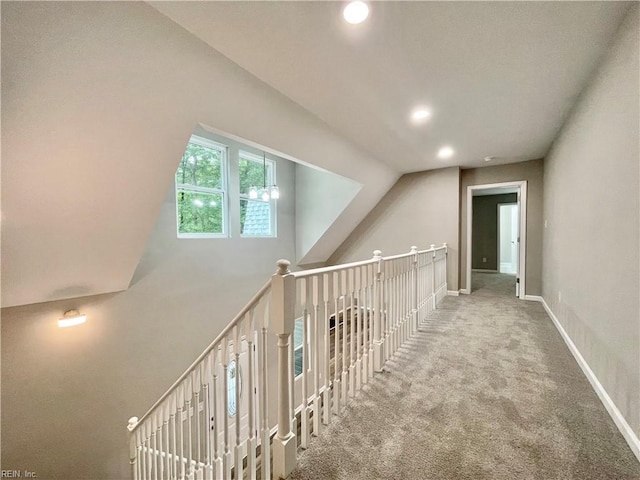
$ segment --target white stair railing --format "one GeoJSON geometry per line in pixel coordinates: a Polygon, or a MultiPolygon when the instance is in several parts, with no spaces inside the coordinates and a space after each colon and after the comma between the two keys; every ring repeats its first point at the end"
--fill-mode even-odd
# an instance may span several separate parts
{"type": "Polygon", "coordinates": [[[291,273],[286,259],[278,261],[278,270],[214,341],[142,418],[129,420],[131,469],[133,480],[213,480],[286,478],[296,466],[298,446],[306,449],[310,441],[349,401],[419,328],[420,324],[447,294],[447,249],[445,245],[420,251],[414,246],[408,254],[384,257],[376,250],[372,260],[291,273]],[[301,346],[294,346],[296,324],[301,331],[301,346]],[[301,352],[301,365],[298,369],[294,352],[301,352]]]}

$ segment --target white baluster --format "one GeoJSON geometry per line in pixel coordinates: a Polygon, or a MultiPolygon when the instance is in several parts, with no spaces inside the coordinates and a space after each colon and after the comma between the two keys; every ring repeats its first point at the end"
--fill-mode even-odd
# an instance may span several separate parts
{"type": "Polygon", "coordinates": [[[193,446],[193,455],[192,460],[196,460],[194,467],[195,471],[199,471],[201,466],[202,459],[201,434],[200,396],[200,392],[202,381],[200,373],[200,368],[196,367],[192,374],[192,387],[194,392],[193,397],[193,420],[195,424],[195,446],[193,446]]]}
{"type": "Polygon", "coordinates": [[[261,407],[260,413],[261,423],[261,476],[262,480],[271,480],[271,448],[270,431],[268,417],[268,323],[268,313],[267,302],[260,302],[259,310],[262,314],[258,316],[261,332],[259,347],[260,356],[259,369],[260,398],[259,403],[261,407]]]}
{"type": "Polygon", "coordinates": [[[357,267],[354,271],[354,287],[355,291],[354,302],[352,306],[352,322],[355,322],[355,344],[356,348],[355,363],[355,391],[359,391],[362,386],[362,351],[361,347],[362,327],[362,316],[361,307],[362,293],[361,274],[363,267],[357,267]]]}
{"type": "Polygon", "coordinates": [[[147,479],[151,479],[151,463],[150,450],[150,438],[149,433],[151,426],[151,420],[152,419],[148,418],[142,428],[144,429],[144,435],[143,449],[141,453],[143,457],[144,461],[143,466],[143,478],[147,479]]]}
{"type": "Polygon", "coordinates": [[[362,381],[363,385],[368,383],[371,360],[369,354],[371,345],[369,335],[372,312],[371,305],[371,265],[365,265],[362,271],[362,283],[363,287],[362,308],[363,341],[362,350],[362,360],[363,364],[362,381]]]}
{"type": "Polygon", "coordinates": [[[384,338],[385,350],[385,362],[388,361],[393,353],[393,342],[392,333],[395,321],[395,290],[394,286],[395,278],[394,264],[392,260],[384,263],[384,269],[385,277],[384,284],[385,306],[384,310],[385,314],[385,334],[384,338]]]}
{"type": "Polygon", "coordinates": [[[241,434],[241,429],[242,407],[240,399],[241,380],[240,359],[241,344],[242,320],[240,320],[233,329],[233,350],[235,361],[235,374],[234,378],[235,386],[234,392],[236,409],[235,416],[235,435],[234,460],[235,478],[243,479],[243,463],[244,455],[241,434]]]}
{"type": "Polygon", "coordinates": [[[334,378],[332,395],[333,395],[333,410],[335,414],[339,414],[341,404],[340,400],[341,394],[341,377],[340,354],[340,339],[339,316],[340,281],[339,272],[333,272],[333,289],[334,311],[334,378]]]}
{"type": "Polygon", "coordinates": [[[187,457],[186,457],[188,473],[188,478],[193,478],[194,470],[194,466],[193,462],[194,458],[193,439],[193,421],[195,417],[195,412],[198,407],[193,405],[194,391],[194,387],[193,374],[190,374],[187,378],[187,389],[185,387],[187,420],[187,433],[188,437],[187,448],[187,457]]]}
{"type": "MultiPolygon", "coordinates": [[[[289,413],[291,420],[291,429],[297,436],[298,428],[297,418],[295,412],[296,407],[295,398],[295,376],[294,353],[294,341],[295,319],[295,314],[294,315],[294,326],[289,341],[289,349],[288,362],[289,374],[288,378],[290,383],[288,391],[289,393],[289,413]]],[[[296,443],[298,443],[297,438],[296,436],[296,443]]],[[[295,312],[295,306],[293,311],[295,312]]]]}
{"type": "Polygon", "coordinates": [[[446,297],[448,290],[447,273],[448,251],[448,247],[446,241],[444,244],[443,242],[444,250],[444,263],[443,274],[444,294],[446,297]]]}
{"type": "Polygon", "coordinates": [[[313,338],[311,344],[313,355],[312,367],[313,371],[313,435],[318,436],[321,430],[320,391],[320,350],[321,328],[319,319],[320,287],[321,280],[318,275],[314,275],[312,279],[312,297],[313,309],[312,326],[313,338]]]}
{"type": "Polygon", "coordinates": [[[214,478],[221,478],[223,473],[223,463],[220,439],[221,429],[220,431],[221,415],[220,411],[221,403],[220,398],[222,394],[220,384],[220,361],[221,349],[220,345],[216,345],[213,349],[210,359],[210,366],[212,377],[211,411],[210,420],[213,426],[212,430],[213,444],[213,462],[214,478]]]}
{"type": "Polygon", "coordinates": [[[331,276],[328,274],[323,274],[323,295],[324,315],[323,326],[324,334],[323,379],[324,383],[323,400],[323,407],[322,422],[324,425],[328,425],[330,417],[330,406],[331,401],[330,396],[329,385],[331,380],[330,375],[330,322],[329,318],[330,284],[330,280],[331,276]]]}
{"type": "Polygon", "coordinates": [[[169,410],[170,414],[169,419],[169,426],[170,442],[169,450],[171,454],[169,460],[169,465],[168,469],[169,473],[169,478],[177,478],[177,444],[176,435],[177,437],[176,420],[177,404],[176,397],[176,393],[175,389],[168,399],[169,410]]]}
{"type": "Polygon", "coordinates": [[[310,411],[308,407],[308,377],[307,379],[309,351],[308,352],[309,340],[308,322],[309,312],[308,308],[309,302],[309,283],[307,278],[301,278],[298,283],[301,306],[303,307],[302,322],[303,335],[302,350],[302,397],[301,420],[301,431],[300,446],[305,450],[308,446],[310,435],[310,411]]]}
{"type": "Polygon", "coordinates": [[[245,337],[247,341],[248,349],[248,365],[247,380],[248,384],[247,388],[248,400],[248,426],[247,453],[247,470],[249,480],[255,480],[256,476],[256,450],[257,446],[255,416],[255,403],[256,395],[254,366],[255,358],[255,308],[245,316],[245,337]]]}
{"type": "Polygon", "coordinates": [[[397,274],[396,283],[397,312],[396,323],[396,332],[394,346],[394,354],[396,353],[403,339],[404,322],[406,309],[405,308],[405,293],[406,291],[404,287],[405,269],[405,259],[403,258],[396,261],[397,274]]]}
{"type": "Polygon", "coordinates": [[[222,395],[224,400],[223,405],[224,407],[222,413],[224,438],[223,442],[224,446],[223,461],[223,479],[230,479],[232,476],[232,466],[233,460],[230,445],[231,441],[230,439],[229,416],[229,397],[228,393],[229,389],[228,380],[229,354],[229,339],[227,335],[222,341],[221,361],[223,366],[223,388],[222,395]]]}
{"type": "Polygon", "coordinates": [[[348,361],[347,357],[348,353],[347,349],[348,343],[347,303],[348,287],[346,270],[340,270],[341,277],[340,282],[341,303],[342,323],[342,362],[341,385],[341,405],[346,407],[348,391],[348,361]]]}
{"type": "Polygon", "coordinates": [[[349,396],[351,397],[355,396],[355,389],[356,385],[355,378],[355,372],[356,350],[355,346],[356,338],[356,327],[355,329],[357,314],[355,310],[354,295],[355,282],[354,279],[354,269],[349,269],[346,273],[348,277],[348,300],[345,298],[349,305],[348,308],[348,316],[345,310],[345,319],[349,318],[349,362],[348,360],[349,396]]]}
{"type": "Polygon", "coordinates": [[[384,363],[382,329],[382,284],[381,280],[382,264],[382,253],[379,249],[374,252],[374,259],[378,260],[378,261],[375,273],[375,279],[373,293],[373,314],[374,318],[373,323],[373,339],[374,371],[381,372],[384,363]]]}
{"type": "Polygon", "coordinates": [[[154,474],[154,480],[158,480],[158,469],[159,471],[158,462],[158,448],[157,441],[158,421],[156,411],[151,416],[152,420],[151,424],[152,431],[151,435],[152,441],[152,462],[154,474]]]}
{"type": "Polygon", "coordinates": [[[200,458],[204,463],[204,479],[211,480],[213,476],[212,459],[213,455],[211,441],[212,424],[211,417],[211,393],[210,389],[211,381],[211,362],[210,358],[212,354],[210,352],[204,359],[200,365],[202,386],[201,386],[203,410],[202,419],[203,438],[199,441],[204,442],[204,459],[200,458]]]}
{"type": "Polygon", "coordinates": [[[435,249],[436,247],[433,243],[430,247],[431,250],[433,250],[432,263],[432,310],[436,310],[435,309],[437,305],[436,292],[436,253],[435,249]]]}
{"type": "Polygon", "coordinates": [[[144,443],[143,434],[143,427],[138,427],[135,432],[136,444],[136,452],[137,466],[136,470],[137,472],[137,476],[136,480],[146,480],[144,474],[144,467],[145,461],[143,451],[143,441],[144,443]]]}
{"type": "Polygon", "coordinates": [[[391,348],[390,333],[393,324],[393,309],[394,305],[393,300],[393,296],[394,292],[393,287],[393,266],[392,262],[385,262],[384,265],[383,295],[384,301],[383,311],[384,315],[383,319],[384,329],[385,357],[385,362],[389,360],[391,348]]]}
{"type": "Polygon", "coordinates": [[[184,455],[184,410],[185,406],[184,401],[184,382],[182,382],[176,391],[177,413],[178,434],[179,452],[179,466],[180,472],[179,474],[180,478],[184,478],[186,474],[185,472],[184,455]]]}
{"type": "Polygon", "coordinates": [[[158,413],[159,415],[158,442],[159,470],[159,478],[164,480],[165,465],[165,461],[167,450],[167,443],[165,439],[165,427],[168,423],[165,419],[165,407],[161,406],[158,413]]]}

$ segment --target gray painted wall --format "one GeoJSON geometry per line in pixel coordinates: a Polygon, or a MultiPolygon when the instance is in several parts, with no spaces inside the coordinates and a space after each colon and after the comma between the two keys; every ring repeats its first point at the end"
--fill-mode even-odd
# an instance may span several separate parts
{"type": "Polygon", "coordinates": [[[277,177],[282,196],[278,203],[278,238],[239,238],[239,225],[234,226],[235,239],[176,239],[175,196],[173,186],[164,202],[156,225],[129,289],[123,292],[2,309],[2,425],[3,469],[33,470],[43,479],[129,479],[126,425],[129,417],[142,415],[166,390],[227,324],[276,269],[275,260],[295,257],[294,209],[294,164],[280,159],[277,164],[277,177]],[[88,315],[87,324],[63,330],[57,327],[57,320],[64,311],[72,307],[88,315]]]}
{"type": "Polygon", "coordinates": [[[476,269],[499,270],[498,265],[498,204],[503,203],[515,203],[517,200],[517,194],[505,194],[503,195],[495,195],[477,196],[473,198],[473,213],[472,226],[473,230],[472,239],[472,268],[476,269]],[[482,260],[486,258],[486,262],[482,260]]]}
{"type": "Polygon", "coordinates": [[[448,268],[448,289],[458,290],[457,265],[458,255],[459,169],[456,167],[403,175],[381,201],[358,226],[329,259],[329,263],[334,264],[371,258],[374,250],[380,249],[384,255],[392,255],[409,251],[412,245],[416,245],[420,249],[426,249],[433,243],[440,245],[445,242],[449,245],[448,268]]]}
{"type": "Polygon", "coordinates": [[[331,172],[317,169],[300,164],[296,164],[296,239],[297,261],[301,260],[328,230],[331,224],[336,220],[362,187],[359,183],[331,172]]]}
{"type": "Polygon", "coordinates": [[[528,199],[527,203],[526,254],[526,295],[541,295],[542,291],[542,224],[543,163],[541,159],[511,164],[461,170],[460,204],[460,288],[467,288],[466,270],[467,204],[467,187],[473,185],[480,185],[522,180],[527,180],[528,199]]]}
{"type": "Polygon", "coordinates": [[[635,432],[640,435],[640,380],[639,229],[639,157],[638,133],[640,129],[639,99],[639,8],[637,4],[631,8],[610,50],[561,132],[545,161],[544,215],[548,225],[544,232],[544,298],[597,377],[635,432]]]}

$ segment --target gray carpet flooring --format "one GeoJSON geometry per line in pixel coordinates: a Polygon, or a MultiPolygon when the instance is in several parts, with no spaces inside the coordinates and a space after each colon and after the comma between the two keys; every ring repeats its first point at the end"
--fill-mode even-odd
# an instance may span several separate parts
{"type": "Polygon", "coordinates": [[[341,479],[358,480],[389,479],[468,480],[563,479],[591,480],[640,478],[640,465],[605,410],[540,304],[515,299],[514,276],[473,273],[473,295],[446,298],[418,332],[347,407],[300,456],[298,466],[290,479],[341,479]]]}

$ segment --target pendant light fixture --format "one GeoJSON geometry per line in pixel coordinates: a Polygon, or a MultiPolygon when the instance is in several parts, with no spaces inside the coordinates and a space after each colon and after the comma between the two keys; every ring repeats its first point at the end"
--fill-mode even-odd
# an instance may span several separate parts
{"type": "MultiPolygon", "coordinates": [[[[278,186],[274,183],[269,187],[267,187],[266,182],[267,171],[266,166],[266,153],[263,152],[263,186],[260,192],[260,198],[265,202],[271,199],[278,199],[280,195],[278,186]]],[[[250,199],[258,199],[259,195],[258,187],[254,186],[250,186],[248,194],[250,199]]]]}

